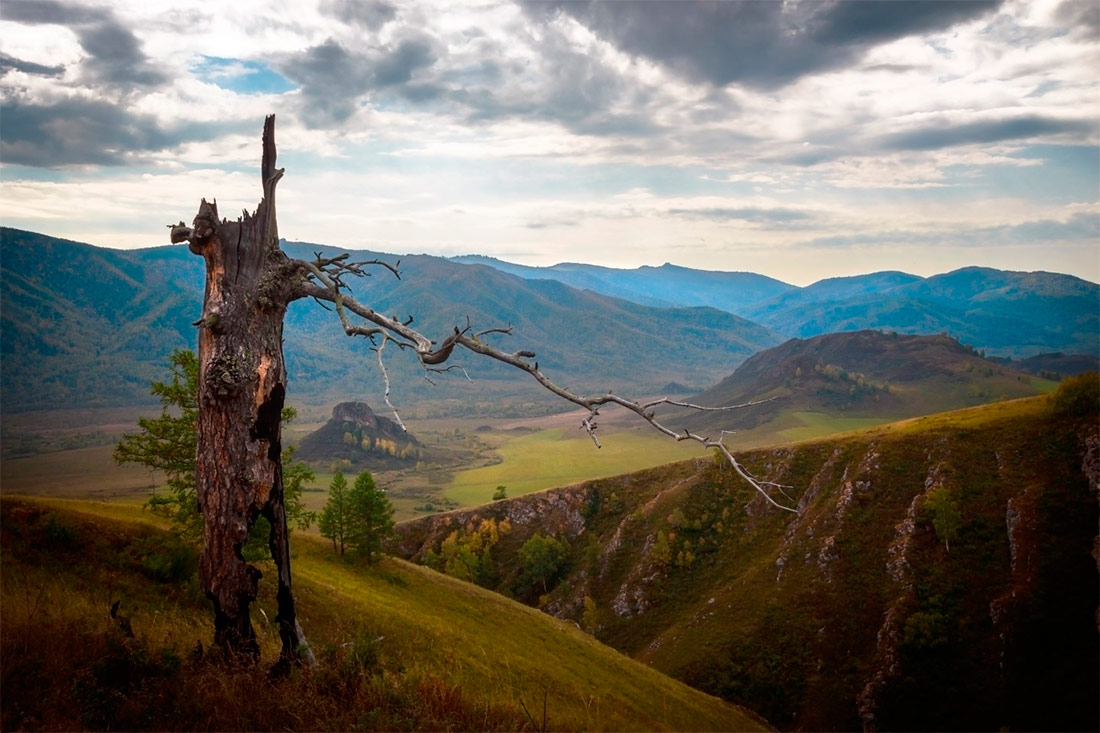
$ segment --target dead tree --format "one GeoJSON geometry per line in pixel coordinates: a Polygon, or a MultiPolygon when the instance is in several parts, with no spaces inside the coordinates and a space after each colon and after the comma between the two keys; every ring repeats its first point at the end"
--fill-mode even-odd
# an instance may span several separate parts
{"type": "Polygon", "coordinates": [[[200,565],[201,583],[215,610],[215,644],[229,652],[254,661],[260,652],[248,611],[256,596],[260,571],[244,561],[241,550],[257,517],[264,515],[271,525],[270,548],[278,573],[278,625],[282,646],[280,666],[297,662],[310,653],[295,613],[281,466],[280,419],[286,393],[287,379],[282,344],[284,317],[289,302],[306,296],[332,304],[347,335],[370,338],[377,353],[389,397],[389,382],[382,356],[387,343],[413,351],[428,371],[447,371],[445,364],[458,346],[525,371],[550,392],[590,411],[581,424],[598,446],[596,418],[602,405],[616,404],[635,413],[663,433],[677,440],[694,440],[721,451],[732,466],[776,508],[794,511],[769,494],[784,487],[754,479],[736,460],[721,440],[668,428],[657,419],[653,409],[664,403],[699,409],[734,409],[741,407],[705,408],[664,399],[641,403],[614,395],[580,396],[559,387],[543,374],[531,351],[504,352],[483,340],[491,333],[511,333],[511,327],[474,331],[469,323],[436,342],[412,328],[411,323],[382,315],[350,296],[345,278],[365,275],[367,266],[380,266],[400,278],[398,267],[381,261],[351,262],[347,256],[325,257],[318,253],[313,261],[290,259],[279,247],[274,190],[284,171],[275,167],[274,115],[264,121],[261,174],[263,196],[255,212],[231,222],[218,216],[216,203],[201,202],[191,228],[182,223],[170,226],[172,243],[188,242],[190,251],[205,258],[206,267],[205,291],[199,336],[199,409],[196,462],[196,487],[204,524],[204,544],[200,565]],[[363,322],[354,324],[349,313],[363,322]]]}

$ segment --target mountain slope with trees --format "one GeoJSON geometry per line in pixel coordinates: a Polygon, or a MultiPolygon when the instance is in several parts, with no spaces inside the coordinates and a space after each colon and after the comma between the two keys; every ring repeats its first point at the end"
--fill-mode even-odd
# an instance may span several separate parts
{"type": "MultiPolygon", "coordinates": [[[[202,299],[202,261],[181,245],[129,251],[110,250],[3,227],[0,231],[0,277],[2,281],[2,396],[5,411],[67,407],[149,404],[147,384],[158,376],[171,350],[194,347],[202,299]]],[[[721,377],[718,365],[741,360],[780,339],[767,329],[713,308],[654,308],[582,291],[551,281],[531,282],[486,267],[464,265],[429,256],[398,256],[354,251],[352,259],[401,260],[401,280],[382,270],[357,286],[380,312],[416,317],[416,327],[442,338],[469,319],[479,327],[514,325],[514,335],[486,337],[509,348],[535,351],[543,368],[577,389],[656,389],[672,380],[701,386],[721,377]]],[[[292,399],[321,403],[346,399],[349,394],[379,395],[382,382],[375,355],[364,340],[345,338],[336,315],[299,300],[291,304],[286,317],[287,360],[292,399]]],[[[395,398],[406,404],[432,402],[442,406],[459,395],[468,404],[469,387],[460,373],[434,378],[438,386],[425,390],[424,372],[410,356],[392,347],[387,354],[395,398]]],[[[529,378],[501,366],[481,363],[466,368],[487,394],[533,394],[529,378]]],[[[341,252],[321,245],[285,243],[287,254],[310,259],[315,251],[341,252]]]]}
{"type": "Polygon", "coordinates": [[[1100,286],[1073,276],[1043,272],[1015,272],[976,267],[970,267],[926,278],[915,278],[898,273],[880,273],[864,276],[826,280],[742,311],[742,315],[790,336],[804,338],[831,332],[876,329],[912,334],[945,333],[994,355],[1020,358],[1053,351],[1088,354],[1100,354],[1100,286]]]}
{"type": "Polygon", "coordinates": [[[549,589],[528,597],[545,611],[595,631],[597,638],[686,682],[755,710],[782,730],[891,729],[1095,729],[1100,721],[1100,656],[1096,641],[1100,588],[1094,551],[1097,541],[1100,435],[1097,431],[1100,383],[1093,373],[1067,381],[1056,393],[891,424],[847,436],[745,452],[742,461],[759,478],[780,483],[799,505],[797,516],[771,508],[720,460],[701,459],[520,497],[398,525],[404,557],[476,555],[482,584],[522,598],[525,561],[519,550],[536,535],[551,536],[569,550],[549,589]],[[489,523],[509,528],[489,549],[472,539],[489,523]]]}

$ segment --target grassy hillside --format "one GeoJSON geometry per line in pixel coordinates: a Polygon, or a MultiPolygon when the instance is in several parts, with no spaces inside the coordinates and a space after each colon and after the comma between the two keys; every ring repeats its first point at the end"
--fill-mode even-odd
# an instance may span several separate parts
{"type": "MultiPolygon", "coordinates": [[[[240,669],[195,645],[210,643],[210,613],[195,586],[195,551],[176,542],[145,515],[118,505],[3,499],[0,503],[0,580],[5,607],[1,632],[0,713],[3,729],[157,729],[204,730],[351,729],[378,730],[535,730],[560,729],[659,730],[760,730],[764,724],[737,708],[697,692],[611,650],[570,625],[480,589],[398,560],[387,560],[372,570],[339,560],[322,543],[306,538],[295,539],[295,576],[300,618],[320,661],[318,668],[297,670],[289,679],[271,679],[264,669],[240,669]],[[126,638],[107,612],[115,600],[133,628],[134,638],[126,638]]],[[[277,657],[278,634],[267,622],[275,608],[272,587],[263,581],[255,617],[267,662],[277,657]]]]}
{"type": "Polygon", "coordinates": [[[1097,377],[1089,374],[1048,395],[920,418],[837,437],[744,453],[743,460],[757,476],[784,484],[800,509],[798,516],[769,508],[721,462],[699,459],[402,524],[402,552],[421,559],[431,550],[445,563],[467,560],[482,521],[508,522],[510,531],[474,564],[477,580],[597,630],[598,638],[686,682],[755,710],[782,729],[1097,729],[1100,706],[1096,615],[1100,602],[1094,546],[1098,527],[1097,481],[1100,475],[1097,377]],[[544,589],[530,590],[519,548],[536,533],[553,536],[567,546],[567,561],[544,589]]]}

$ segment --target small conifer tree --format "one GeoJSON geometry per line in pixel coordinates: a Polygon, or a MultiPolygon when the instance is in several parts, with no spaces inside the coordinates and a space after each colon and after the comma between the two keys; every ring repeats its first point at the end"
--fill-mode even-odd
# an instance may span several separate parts
{"type": "Polygon", "coordinates": [[[333,543],[333,549],[343,555],[345,551],[345,544],[348,538],[351,524],[351,509],[347,482],[343,474],[338,472],[334,476],[329,488],[329,495],[319,519],[319,526],[322,536],[331,539],[333,543]]]}
{"type": "Polygon", "coordinates": [[[381,554],[384,540],[393,534],[394,522],[393,518],[394,510],[392,504],[384,492],[376,486],[372,476],[368,471],[357,475],[354,485],[349,493],[351,524],[348,540],[357,550],[365,555],[369,566],[373,563],[376,555],[381,554]]]}

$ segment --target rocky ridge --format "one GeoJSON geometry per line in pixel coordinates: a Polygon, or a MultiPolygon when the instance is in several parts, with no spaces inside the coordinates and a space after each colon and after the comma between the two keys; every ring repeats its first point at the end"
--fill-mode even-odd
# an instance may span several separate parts
{"type": "Polygon", "coordinates": [[[517,548],[536,532],[557,536],[570,547],[571,569],[542,600],[543,611],[590,626],[601,640],[690,684],[754,709],[780,729],[884,729],[900,727],[1091,727],[1097,722],[1098,539],[1100,447],[1096,418],[1053,413],[1047,398],[1034,398],[904,422],[849,437],[750,452],[742,459],[756,475],[794,488],[799,515],[773,510],[718,461],[700,459],[417,520],[400,526],[400,553],[413,559],[439,545],[445,534],[489,516],[509,520],[513,529],[492,553],[503,592],[518,572],[517,548]]]}

